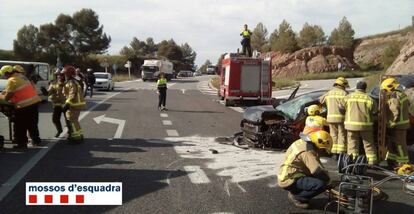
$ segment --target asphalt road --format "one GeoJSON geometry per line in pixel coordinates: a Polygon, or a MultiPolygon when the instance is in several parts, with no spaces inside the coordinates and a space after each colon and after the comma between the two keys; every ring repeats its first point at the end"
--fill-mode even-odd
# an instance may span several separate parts
{"type": "MultiPolygon", "coordinates": [[[[221,136],[229,136],[238,131],[242,115],[238,108],[228,108],[217,101],[216,92],[208,88],[209,76],[181,79],[170,82],[167,97],[167,111],[161,113],[157,108],[157,96],[154,82],[143,82],[139,81],[118,83],[114,92],[99,91],[92,99],[88,99],[88,108],[82,113],[81,122],[86,138],[85,143],[77,145],[69,145],[62,139],[53,139],[54,129],[51,123],[51,115],[49,103],[41,104],[40,129],[45,146],[38,148],[30,147],[27,152],[19,152],[11,149],[9,143],[0,155],[1,168],[0,173],[0,213],[322,213],[327,200],[326,196],[322,195],[312,201],[312,209],[306,210],[297,209],[287,201],[287,193],[276,185],[276,174],[284,156],[282,152],[266,151],[250,149],[245,150],[233,146],[217,143],[214,138],[221,136]],[[123,182],[123,206],[25,206],[25,182],[123,182]],[[113,119],[126,121],[122,132],[118,130],[118,126],[113,119]],[[106,118],[98,124],[102,118],[106,118]]],[[[398,213],[412,213],[414,206],[413,198],[402,192],[400,182],[390,182],[382,188],[389,196],[388,200],[375,204],[375,213],[390,213],[398,210],[398,213]]],[[[329,168],[333,178],[339,178],[335,171],[335,165],[330,159],[324,159],[325,164],[329,168]]],[[[5,118],[0,118],[0,134],[7,135],[7,124],[5,118]]]]}

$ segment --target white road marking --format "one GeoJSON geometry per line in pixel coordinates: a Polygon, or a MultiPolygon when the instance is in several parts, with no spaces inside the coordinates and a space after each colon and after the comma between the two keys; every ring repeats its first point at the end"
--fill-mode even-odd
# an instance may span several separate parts
{"type": "Polygon", "coordinates": [[[187,89],[181,89],[182,93],[185,94],[186,90],[187,89]]]}
{"type": "Polygon", "coordinates": [[[228,107],[231,109],[235,111],[240,113],[244,113],[244,109],[240,107],[228,107]]]}
{"type": "Polygon", "coordinates": [[[171,126],[172,125],[172,121],[168,120],[164,120],[162,121],[163,125],[167,126],[171,126]]]}
{"type": "Polygon", "coordinates": [[[210,182],[210,181],[206,174],[205,173],[200,167],[201,166],[183,166],[184,170],[188,173],[188,177],[189,177],[191,182],[195,184],[211,183],[210,182]]]}
{"type": "Polygon", "coordinates": [[[229,181],[233,183],[257,180],[258,179],[273,177],[275,180],[280,165],[283,161],[285,153],[281,152],[268,151],[249,149],[245,150],[232,146],[220,144],[214,141],[215,137],[205,137],[193,136],[191,137],[174,137],[164,139],[170,142],[180,142],[178,143],[173,143],[174,148],[178,155],[182,158],[197,159],[206,160],[206,167],[215,171],[217,176],[230,177],[229,181]],[[210,149],[218,150],[218,154],[213,154],[210,149]]]}
{"type": "Polygon", "coordinates": [[[169,130],[167,129],[166,131],[168,136],[171,137],[178,137],[179,135],[177,131],[175,130],[169,130]]]}
{"type": "Polygon", "coordinates": [[[228,185],[228,180],[226,180],[224,185],[224,189],[229,197],[232,196],[230,194],[229,183],[228,185]]]}
{"type": "Polygon", "coordinates": [[[248,192],[238,183],[236,183],[236,186],[238,186],[240,190],[244,193],[248,192]]]}
{"type": "Polygon", "coordinates": [[[118,124],[118,126],[114,136],[114,139],[120,139],[122,135],[125,124],[125,122],[127,121],[118,119],[106,117],[105,113],[104,115],[103,115],[93,118],[96,123],[99,124],[103,121],[104,122],[116,124],[118,124]]]}
{"type": "MultiPolygon", "coordinates": [[[[1,185],[0,190],[0,201],[2,201],[9,193],[20,181],[47,153],[48,152],[56,145],[57,140],[53,140],[46,145],[47,149],[42,149],[38,152],[28,161],[11,177],[4,183],[1,185]]],[[[100,105],[115,96],[121,93],[123,91],[112,94],[111,96],[110,96],[92,106],[91,108],[84,112],[80,115],[79,120],[81,120],[92,111],[100,105]]],[[[60,135],[62,136],[67,133],[67,129],[65,129],[63,133],[60,135]]],[[[124,90],[128,90],[131,88],[128,88],[124,90]]]]}
{"type": "Polygon", "coordinates": [[[163,118],[167,118],[168,116],[168,114],[166,113],[160,113],[160,116],[163,118]]]}

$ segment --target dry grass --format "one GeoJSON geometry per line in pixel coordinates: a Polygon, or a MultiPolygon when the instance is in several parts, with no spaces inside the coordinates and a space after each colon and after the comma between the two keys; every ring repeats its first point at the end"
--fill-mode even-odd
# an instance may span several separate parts
{"type": "Polygon", "coordinates": [[[137,77],[136,76],[131,74],[131,77],[129,78],[128,74],[118,74],[113,76],[113,81],[118,82],[133,80],[135,80],[139,78],[137,77]]]}
{"type": "Polygon", "coordinates": [[[211,81],[211,85],[217,89],[221,88],[220,87],[220,85],[219,78],[220,80],[219,76],[215,76],[209,81],[211,81]]]}

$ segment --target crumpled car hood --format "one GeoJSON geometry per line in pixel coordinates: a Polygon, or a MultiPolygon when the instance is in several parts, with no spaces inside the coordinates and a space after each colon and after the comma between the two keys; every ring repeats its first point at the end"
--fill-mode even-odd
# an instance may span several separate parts
{"type": "Polygon", "coordinates": [[[282,116],[284,116],[282,114],[273,107],[273,105],[263,105],[261,106],[255,106],[247,108],[243,115],[244,120],[246,120],[254,123],[258,123],[262,122],[263,118],[264,118],[275,115],[282,116]]]}

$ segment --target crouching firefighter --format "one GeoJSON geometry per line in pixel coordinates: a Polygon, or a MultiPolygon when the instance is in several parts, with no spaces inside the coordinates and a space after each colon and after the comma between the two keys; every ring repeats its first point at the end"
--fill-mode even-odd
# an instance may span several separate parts
{"type": "Polygon", "coordinates": [[[79,83],[75,78],[76,74],[75,68],[72,66],[65,66],[62,72],[65,76],[66,82],[63,89],[66,100],[63,106],[63,110],[65,113],[68,130],[68,140],[71,142],[83,142],[83,132],[80,125],[79,120],[80,111],[84,108],[86,104],[84,100],[83,92],[82,88],[79,83]]]}
{"type": "Polygon", "coordinates": [[[315,104],[314,105],[310,105],[307,109],[307,111],[308,117],[306,118],[305,125],[303,132],[304,134],[308,134],[312,132],[324,130],[325,127],[329,126],[326,119],[324,117],[320,116],[321,110],[322,112],[321,107],[315,104]]]}
{"type": "Polygon", "coordinates": [[[278,182],[279,186],[288,191],[288,199],[296,206],[304,209],[308,208],[310,199],[325,191],[330,181],[330,177],[320,161],[319,157],[319,153],[328,152],[330,151],[332,144],[332,139],[328,132],[324,131],[317,131],[311,133],[308,135],[302,133],[300,139],[291,144],[291,145],[286,152],[284,162],[281,166],[278,175],[278,182]]]}

